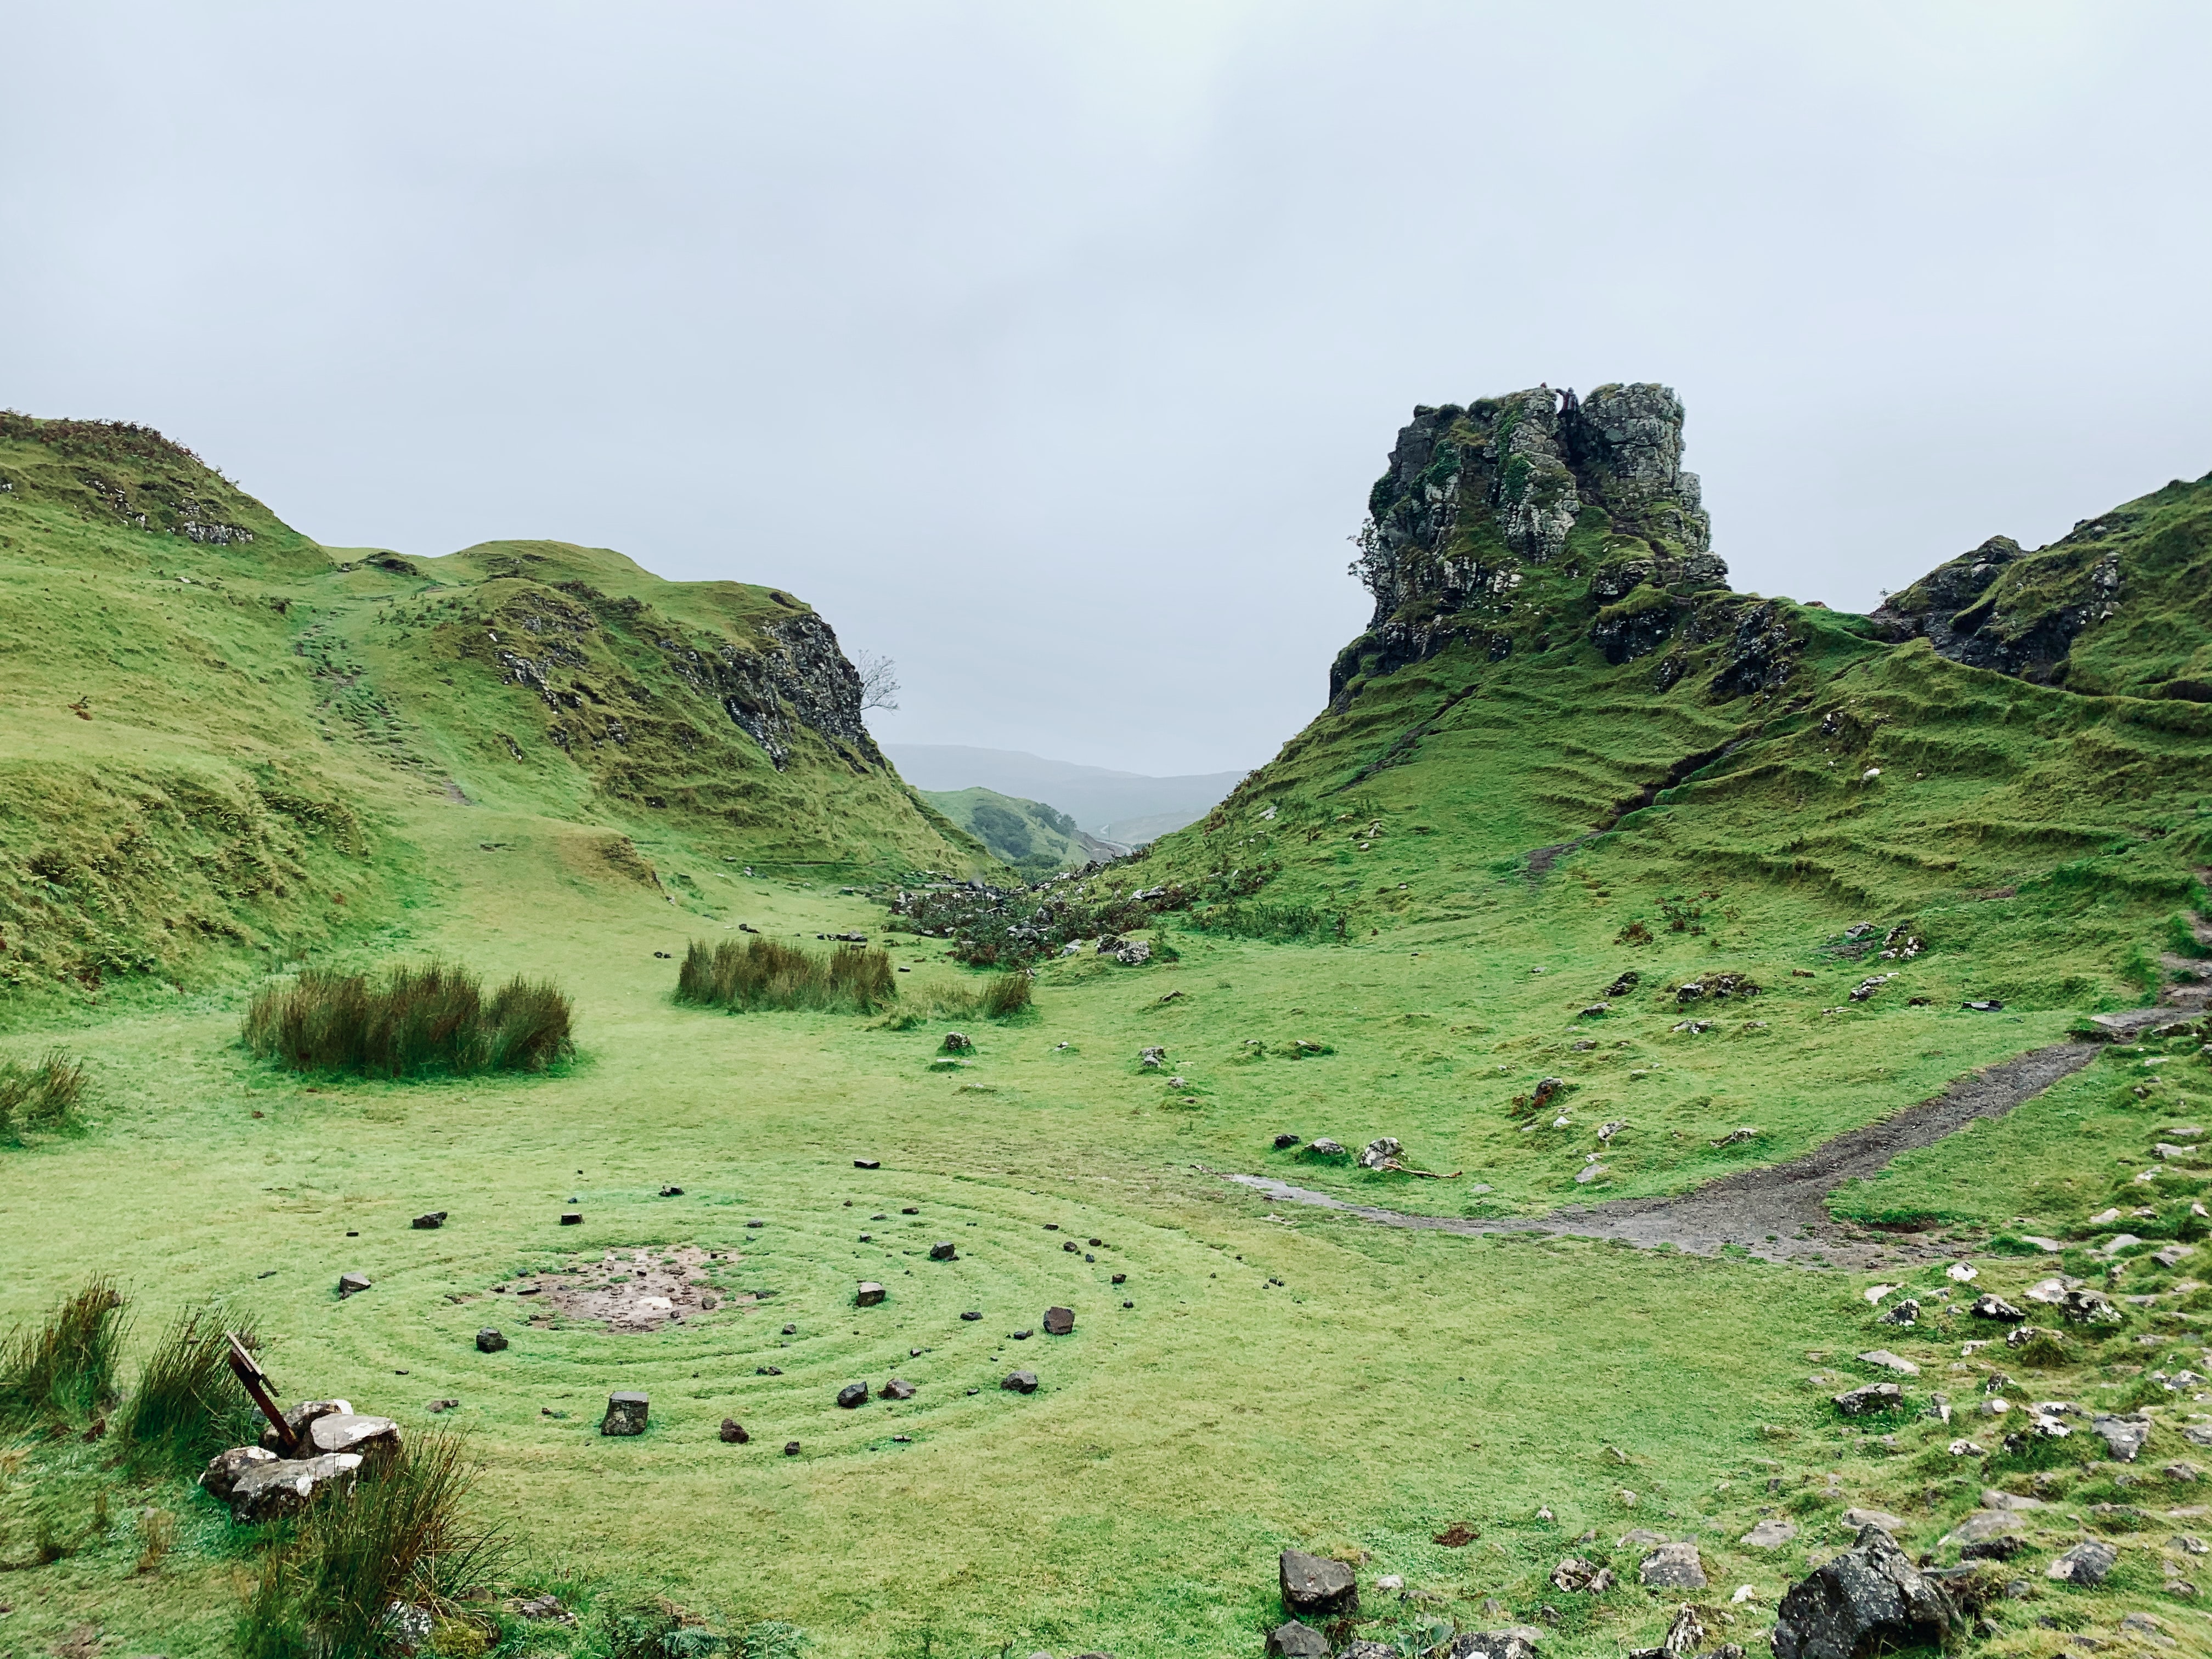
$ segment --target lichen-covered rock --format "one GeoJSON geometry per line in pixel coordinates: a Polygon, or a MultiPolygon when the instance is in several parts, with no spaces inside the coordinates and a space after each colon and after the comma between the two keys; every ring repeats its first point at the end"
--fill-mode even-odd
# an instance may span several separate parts
{"type": "Polygon", "coordinates": [[[234,1522],[254,1525],[298,1512],[319,1492],[331,1486],[340,1491],[349,1490],[364,1460],[356,1453],[331,1453],[299,1460],[276,1459],[254,1464],[240,1474],[232,1487],[229,1501],[234,1522]]]}
{"type": "Polygon", "coordinates": [[[1302,1617],[1329,1617],[1356,1612],[1359,1605],[1354,1570],[1345,1563],[1295,1550],[1285,1550],[1279,1558],[1279,1577],[1283,1603],[1289,1611],[1302,1617]]]}
{"type": "Polygon", "coordinates": [[[1862,1528],[1852,1549],[1821,1565],[1785,1594],[1778,1609],[1771,1642],[1775,1659],[1865,1659],[1890,1649],[1942,1645],[1965,1627],[1957,1603],[1940,1582],[1922,1574],[1890,1535],[1876,1526],[1862,1528]]]}
{"type": "MultiPolygon", "coordinates": [[[[283,1419],[297,1443],[303,1443],[313,1423],[324,1417],[352,1413],[354,1408],[349,1401],[340,1399],[301,1401],[286,1410],[283,1419]]],[[[288,1450],[282,1437],[272,1424],[264,1429],[258,1443],[264,1449],[280,1455],[288,1450]]]]}
{"type": "Polygon", "coordinates": [[[309,1425],[308,1440],[316,1453],[358,1453],[366,1457],[395,1455],[401,1447],[401,1431],[395,1420],[380,1416],[347,1413],[319,1416],[309,1425]]]}
{"type": "Polygon", "coordinates": [[[276,1453],[258,1446],[231,1448],[212,1457],[199,1480],[199,1485],[218,1501],[228,1502],[240,1479],[249,1470],[258,1465],[276,1462],[276,1453]]]}
{"type": "Polygon", "coordinates": [[[641,1435],[646,1431],[649,1413],[649,1398],[646,1394],[635,1392],[617,1392],[610,1395],[600,1429],[602,1436],[629,1437],[641,1435]]]}
{"type": "Polygon", "coordinates": [[[1268,1659],[1329,1659],[1332,1646],[1322,1632],[1297,1620],[1290,1620],[1270,1631],[1267,1638],[1265,1652],[1268,1659]]]}

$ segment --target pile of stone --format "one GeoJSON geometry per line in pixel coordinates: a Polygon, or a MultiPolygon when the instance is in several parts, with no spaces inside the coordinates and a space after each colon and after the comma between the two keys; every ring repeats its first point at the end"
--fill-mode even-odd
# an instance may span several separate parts
{"type": "Polygon", "coordinates": [[[396,1456],[402,1444],[398,1424],[387,1418],[360,1413],[344,1399],[301,1401],[284,1413],[285,1431],[282,1435],[272,1422],[257,1445],[228,1449],[211,1460],[200,1480],[201,1486],[230,1507],[234,1523],[252,1525],[297,1512],[325,1489],[350,1492],[362,1468],[374,1460],[396,1456]]]}

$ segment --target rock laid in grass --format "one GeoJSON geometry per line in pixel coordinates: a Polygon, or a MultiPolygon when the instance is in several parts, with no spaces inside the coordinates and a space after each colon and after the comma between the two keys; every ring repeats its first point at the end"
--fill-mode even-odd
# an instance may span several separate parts
{"type": "Polygon", "coordinates": [[[1844,1415],[1856,1416],[1899,1409],[1903,1404],[1902,1390],[1897,1383],[1870,1383],[1832,1396],[1832,1403],[1844,1415]]]}
{"type": "Polygon", "coordinates": [[[961,1313],[959,1316],[962,1321],[970,1322],[979,1322],[983,1316],[980,1310],[967,1310],[961,1313]]]}
{"type": "Polygon", "coordinates": [[[956,1054],[972,1052],[975,1045],[969,1036],[957,1031],[949,1031],[942,1042],[942,1052],[956,1054]]]}
{"type": "Polygon", "coordinates": [[[571,1225],[580,1225],[583,1218],[580,1212],[563,1212],[559,1218],[559,1224],[565,1226],[571,1225]]]}
{"type": "Polygon", "coordinates": [[[426,1408],[431,1414],[440,1414],[459,1408],[460,1402],[458,1399],[447,1398],[428,1401],[426,1408]]]}
{"type": "Polygon", "coordinates": [[[217,1454],[209,1463],[199,1480],[199,1486],[219,1501],[228,1502],[238,1482],[244,1474],[256,1466],[277,1461],[276,1453],[258,1446],[233,1448],[217,1454]]]}
{"type": "Polygon", "coordinates": [[[956,1245],[951,1241],[939,1241],[932,1244],[928,1258],[933,1261],[947,1261],[957,1259],[956,1245]]]}
{"type": "Polygon", "coordinates": [[[1900,1376],[1917,1376],[1921,1373],[1917,1364],[1882,1348],[1858,1354],[1859,1362],[1889,1370],[1900,1376]]]}
{"type": "Polygon", "coordinates": [[[2023,1322],[2027,1316],[2024,1311],[1993,1292],[1987,1292],[1978,1297],[1972,1305],[1970,1311],[1976,1317],[2014,1324],[2023,1322]]]}
{"type": "Polygon", "coordinates": [[[1071,1334],[1074,1328],[1075,1316],[1073,1309],[1055,1306],[1048,1308],[1044,1313],[1042,1325],[1045,1334],[1057,1336],[1071,1334]]]}
{"type": "Polygon", "coordinates": [[[509,1346],[508,1340],[496,1328],[481,1328],[475,1337],[476,1346],[480,1352],[489,1353],[503,1351],[509,1346]]]}
{"type": "Polygon", "coordinates": [[[1911,1328],[1916,1326],[1921,1305],[1917,1299],[1905,1298],[1883,1313],[1877,1322],[1881,1324],[1911,1328]]]}
{"type": "Polygon", "coordinates": [[[1663,1544],[1644,1559],[1639,1569],[1639,1582],[1648,1587],[1668,1589],[1705,1589],[1708,1583],[1696,1543],[1686,1540],[1663,1544]]]}
{"type": "Polygon", "coordinates": [[[390,1418],[357,1413],[335,1413],[318,1418],[308,1428],[309,1441],[317,1454],[356,1453],[367,1457],[395,1455],[402,1446],[399,1425],[390,1418]]]}
{"type": "Polygon", "coordinates": [[[2109,1298],[2100,1293],[2084,1289],[2069,1290],[2061,1306],[2064,1316],[2071,1322],[2103,1326],[2121,1324],[2124,1319],[2123,1313],[2109,1298]]]}
{"type": "Polygon", "coordinates": [[[1127,1277],[1127,1273],[1117,1273],[1111,1275],[1110,1282],[1114,1285],[1118,1285],[1125,1283],[1127,1277]]]}
{"type": "Polygon", "coordinates": [[[363,1461],[357,1454],[337,1453],[296,1460],[277,1459],[255,1464],[238,1476],[229,1498],[234,1522],[255,1525],[301,1511],[317,1493],[327,1488],[341,1492],[350,1491],[363,1461]]]}
{"type": "Polygon", "coordinates": [[[734,1419],[726,1418],[721,1423],[719,1431],[719,1439],[725,1443],[741,1444],[748,1443],[750,1437],[747,1431],[734,1419]]]}
{"type": "Polygon", "coordinates": [[[2093,1419],[2093,1431],[2106,1442],[2111,1459],[2124,1462],[2135,1462],[2147,1441],[2152,1425],[2150,1419],[2142,1413],[2122,1415],[2097,1414],[2093,1419]]]}
{"type": "Polygon", "coordinates": [[[367,1274],[356,1271],[343,1273],[337,1282],[337,1293],[342,1300],[372,1288],[373,1281],[367,1274]]]}
{"type": "Polygon", "coordinates": [[[410,1224],[411,1227],[417,1230],[433,1230],[441,1227],[447,1218],[448,1212],[439,1211],[416,1216],[410,1224]]]}
{"type": "Polygon", "coordinates": [[[1002,1389],[1028,1395],[1036,1392],[1039,1385],[1036,1373],[1027,1370],[1015,1370],[1003,1379],[1000,1386],[1002,1389]]]}
{"type": "Polygon", "coordinates": [[[1840,1522],[1856,1534],[1869,1526],[1875,1526],[1893,1535],[1904,1531],[1908,1525],[1903,1519],[1887,1512],[1869,1509],[1855,1507],[1844,1510],[1840,1522]]]}
{"type": "Polygon", "coordinates": [[[894,1401],[907,1401],[914,1398],[916,1391],[914,1384],[894,1376],[878,1390],[880,1398],[894,1401]]]}
{"type": "Polygon", "coordinates": [[[604,1436],[638,1436],[646,1431],[649,1411],[649,1396],[640,1392],[617,1392],[610,1395],[600,1431],[604,1436]]]}
{"type": "Polygon", "coordinates": [[[1328,1136],[1313,1139],[1304,1150],[1318,1156],[1327,1158],[1346,1156],[1346,1148],[1340,1143],[1328,1136]]]}
{"type": "Polygon", "coordinates": [[[1267,1634],[1265,1649],[1268,1659],[1328,1659],[1333,1650],[1326,1636],[1311,1626],[1290,1620],[1267,1634]]]}
{"type": "Polygon", "coordinates": [[[1897,1648],[1942,1646],[1964,1629],[1964,1619],[1942,1583],[1922,1574],[1892,1538],[1877,1527],[1863,1529],[1852,1549],[1820,1566],[1786,1593],[1778,1607],[1771,1644],[1776,1659],[1858,1659],[1897,1648]]]}
{"type": "Polygon", "coordinates": [[[795,1440],[786,1442],[783,1449],[783,1455],[788,1456],[798,1456],[800,1451],[800,1443],[795,1440]]]}
{"type": "Polygon", "coordinates": [[[1295,1550],[1285,1550],[1279,1558],[1279,1577],[1283,1603],[1291,1613],[1305,1617],[1333,1617],[1358,1612],[1358,1601],[1355,1572],[1350,1565],[1295,1550]]]}
{"type": "Polygon", "coordinates": [[[674,1185],[665,1185],[659,1191],[659,1195],[665,1198],[684,1195],[684,1190],[682,1187],[674,1185]]]}
{"type": "Polygon", "coordinates": [[[854,1409],[864,1405],[870,1396],[869,1386],[864,1382],[853,1382],[842,1387],[836,1397],[836,1403],[840,1408],[854,1409]]]}
{"type": "MultiPolygon", "coordinates": [[[[304,1442],[313,1423],[323,1417],[351,1413],[354,1408],[349,1401],[342,1399],[301,1401],[284,1412],[285,1424],[297,1442],[304,1442]]],[[[287,1448],[273,1425],[263,1429],[258,1443],[264,1449],[282,1455],[287,1448]]]]}
{"type": "Polygon", "coordinates": [[[1383,1136],[1374,1139],[1366,1145],[1358,1156],[1358,1162],[1361,1167],[1371,1170],[1381,1170],[1386,1164],[1396,1160],[1402,1152],[1401,1143],[1395,1137],[1383,1136]]]}
{"type": "Polygon", "coordinates": [[[1778,1517],[1767,1517],[1759,1522],[1739,1540],[1746,1547],[1763,1550],[1777,1548],[1792,1540],[1797,1534],[1797,1529],[1790,1522],[1778,1517]]]}
{"type": "Polygon", "coordinates": [[[861,1281],[856,1289],[855,1305],[864,1307],[879,1305],[884,1301],[886,1293],[884,1286],[878,1283],[869,1281],[861,1281]]]}
{"type": "Polygon", "coordinates": [[[1286,1150],[1301,1145],[1304,1139],[1301,1135],[1286,1132],[1276,1135],[1273,1139],[1273,1146],[1278,1150],[1286,1150]]]}
{"type": "Polygon", "coordinates": [[[2075,1546],[2053,1560],[2046,1570],[2048,1578],[2088,1587],[2102,1583],[2118,1559],[2115,1546],[2100,1540],[2089,1540],[2075,1546]]]}

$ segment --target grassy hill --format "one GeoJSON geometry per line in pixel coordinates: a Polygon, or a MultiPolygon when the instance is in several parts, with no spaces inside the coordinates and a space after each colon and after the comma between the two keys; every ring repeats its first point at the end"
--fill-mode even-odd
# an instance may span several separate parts
{"type": "Polygon", "coordinates": [[[273,963],[392,925],[456,873],[404,820],[429,811],[466,850],[510,840],[520,820],[560,838],[581,879],[657,884],[664,857],[864,876],[976,866],[980,851],[904,788],[860,724],[857,682],[825,623],[793,596],[739,583],[666,583],[615,552],[543,543],[489,544],[435,560],[318,546],[178,446],[143,428],[0,417],[0,984],[16,994],[164,981],[273,963]]]}
{"type": "Polygon", "coordinates": [[[988,788],[972,787],[957,791],[921,792],[925,799],[944,817],[975,836],[998,860],[1034,879],[1123,854],[1129,849],[1082,831],[1072,817],[1046,804],[1005,795],[988,788]]]}
{"type": "MultiPolygon", "coordinates": [[[[2207,1334],[2203,1031],[2197,1022],[2091,1052],[2068,1035],[2095,1011],[2143,1003],[2203,971],[2208,707],[2185,694],[2211,484],[2176,485],[2098,521],[2114,609],[2005,665],[1968,661],[1962,640],[2051,641],[2029,592],[1985,580],[1869,619],[1733,592],[1680,464],[1680,409],[1657,387],[1420,412],[1373,497],[1374,625],[1340,658],[1330,709],[1204,821],[1144,855],[1038,888],[863,878],[996,872],[837,726],[839,674],[804,608],[760,589],[663,585],[615,556],[532,543],[441,560],[325,553],[173,458],[165,447],[131,476],[151,524],[236,525],[252,544],[108,522],[70,489],[112,461],[19,434],[0,459],[9,966],[0,1066],[58,1045],[83,1062],[77,1125],[0,1143],[0,1212],[11,1224],[0,1319],[35,1329],[95,1269],[115,1276],[135,1317],[120,1382],[179,1304],[252,1314],[287,1398],[343,1396],[421,1438],[458,1425],[483,1468],[471,1504],[513,1546],[489,1600],[441,1609],[441,1650],[607,1659],[623,1613],[698,1620],[660,1651],[788,1652],[802,1626],[814,1658],[1245,1655],[1284,1620],[1275,1554],[1321,1551],[1351,1564],[1361,1607],[1329,1639],[1427,1653],[1454,1632],[1527,1626],[1545,1659],[1613,1659],[1659,1644],[1686,1601],[1701,1609],[1706,1650],[1765,1652],[1786,1589],[1853,1540],[1861,1509],[1948,1571],[1987,1488],[2045,1506],[2013,1511],[2010,1559],[1966,1564],[1979,1621],[1958,1638],[1988,1659],[2043,1659],[2145,1613],[2187,1651],[2210,1634],[2182,1534],[2200,1521],[2207,1334]],[[307,958],[340,966],[428,955],[547,977],[578,1005],[574,1061],[544,1075],[362,1082],[255,1058],[237,1039],[252,967],[307,958]],[[1653,1205],[1824,1146],[2027,1052],[2057,1047],[2069,1074],[1765,1233],[1595,1235],[1605,1200],[1653,1205]],[[739,930],[818,950],[826,933],[886,948],[897,996],[878,1015],[728,1013],[674,1000],[678,961],[739,930]],[[647,1329],[618,1328],[556,1294],[627,1284],[639,1252],[697,1249],[690,1275],[717,1304],[647,1329]],[[1018,942],[1034,1005],[984,1017],[967,958],[1018,942]],[[1646,1585],[1657,1539],[1693,1543],[1705,1589],[1646,1585]],[[2111,1306],[2077,1321],[2033,1298],[2061,1274],[2111,1306]],[[649,1395],[646,1434],[599,1432],[613,1390],[649,1395]],[[2100,1584],[2052,1578],[2084,1540],[2115,1551],[2100,1584]],[[2032,1310],[2039,1338],[1967,1311],[1984,1291],[2032,1310]],[[102,939],[156,959],[82,988],[102,939]],[[1895,1409],[1846,1416],[1834,1396],[1896,1381],[1895,1409]],[[188,478],[198,516],[159,520],[157,483],[188,478]],[[2147,1438],[2118,1462],[2095,1419],[2139,1423],[2147,1438]],[[1611,1588],[1562,1589],[1563,1561],[1606,1569],[1611,1588]],[[2063,1437],[2031,1426],[2029,1402],[2056,1401],[2063,1437]]],[[[0,1434],[0,1577],[26,1651],[74,1645],[215,1659],[240,1652],[241,1589],[282,1534],[234,1527],[187,1470],[120,1462],[90,1410],[0,1434]]]]}

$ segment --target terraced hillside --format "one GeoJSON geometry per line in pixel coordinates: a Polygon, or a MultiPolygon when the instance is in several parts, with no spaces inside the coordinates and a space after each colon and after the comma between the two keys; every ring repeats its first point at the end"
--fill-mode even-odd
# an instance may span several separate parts
{"type": "Polygon", "coordinates": [[[1618,387],[1571,402],[1543,391],[1418,415],[1376,493],[1363,562],[1377,617],[1338,662],[1328,710],[1212,815],[1139,857],[1024,887],[904,794],[825,705],[776,678],[820,626],[762,589],[673,588],[603,553],[514,544],[399,568],[313,549],[201,484],[258,541],[70,582],[85,545],[185,552],[54,496],[7,526],[7,577],[93,644],[85,712],[73,655],[17,627],[0,672],[52,744],[15,760],[58,805],[9,795],[9,932],[57,961],[84,916],[128,939],[147,909],[98,910],[17,849],[17,823],[60,843],[108,821],[57,793],[199,774],[332,803],[328,827],[234,854],[287,890],[247,889],[207,847],[166,840],[134,892],[188,892],[239,932],[132,971],[63,994],[45,965],[5,993],[0,1203],[13,1243],[0,1313],[35,1337],[62,1297],[112,1274],[131,1313],[104,1398],[22,1408],[24,1367],[0,1363],[0,1601],[24,1650],[300,1653],[252,1588],[297,1546],[292,1522],[240,1523],[192,1475],[132,1450],[161,1328],[180,1304],[257,1327],[286,1400],[343,1398],[423,1447],[457,1429],[478,1472],[465,1515],[505,1527],[512,1548],[405,1583],[437,1654],[945,1656],[1455,1655],[1797,1654],[1808,1575],[1895,1538],[1922,1613],[1869,1644],[2020,1659],[2204,1646],[2212,1176],[2204,1025],[2209,710],[2188,695],[2209,484],[2177,485],[2094,522],[2098,612],[2049,650],[2034,595],[2079,606],[2064,549],[1915,590],[1938,599],[1864,619],[1728,591],[1662,388],[1618,387]],[[391,1081],[283,1071],[239,1042],[248,965],[363,965],[428,954],[555,981],[575,998],[577,1055],[544,1073],[391,1081]],[[896,993],[874,1012],[723,1012],[674,998],[689,944],[827,949],[861,934],[896,993]],[[239,665],[234,704],[176,705],[130,644],[147,635],[239,665]],[[50,1122],[23,1079],[57,1046],[82,1064],[82,1101],[50,1122]],[[1283,1550],[1327,1557],[1357,1601],[1285,1601],[1283,1550]],[[301,568],[273,602],[235,562],[263,538],[301,568]],[[647,1397],[642,1435],[600,1432],[615,1393],[647,1397]],[[2015,662],[1964,661],[1979,638],[2045,641],[2015,662]]]}

